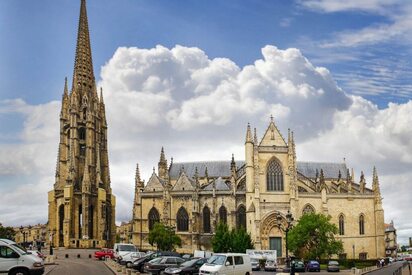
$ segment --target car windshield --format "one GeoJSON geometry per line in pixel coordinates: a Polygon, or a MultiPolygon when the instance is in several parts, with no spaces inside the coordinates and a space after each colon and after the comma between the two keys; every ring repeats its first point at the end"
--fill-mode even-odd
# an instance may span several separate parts
{"type": "Polygon", "coordinates": [[[160,258],[156,258],[148,262],[151,263],[153,264],[154,263],[159,263],[163,258],[159,257],[160,258]]]}
{"type": "Polygon", "coordinates": [[[180,266],[184,267],[188,267],[193,265],[198,261],[200,260],[198,259],[194,259],[186,262],[183,262],[180,266]]]}
{"type": "Polygon", "coordinates": [[[226,257],[227,256],[221,255],[215,255],[210,258],[209,258],[208,262],[209,264],[222,265],[225,263],[226,257]]]}
{"type": "Polygon", "coordinates": [[[336,261],[331,261],[330,260],[329,265],[338,265],[340,264],[336,261]]]}
{"type": "Polygon", "coordinates": [[[19,254],[23,255],[27,254],[27,251],[22,247],[17,244],[11,244],[11,245],[19,254]]]}
{"type": "Polygon", "coordinates": [[[119,248],[118,246],[119,251],[128,251],[132,252],[137,251],[136,247],[132,245],[119,245],[119,248]]]}
{"type": "Polygon", "coordinates": [[[267,259],[266,264],[273,264],[274,262],[275,261],[268,260],[267,259]]]}
{"type": "Polygon", "coordinates": [[[311,264],[318,264],[318,262],[316,261],[310,261],[311,264]]]}

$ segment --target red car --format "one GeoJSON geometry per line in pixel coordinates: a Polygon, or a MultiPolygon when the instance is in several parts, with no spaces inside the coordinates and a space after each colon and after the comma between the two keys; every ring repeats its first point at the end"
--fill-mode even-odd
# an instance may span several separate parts
{"type": "Polygon", "coordinates": [[[96,251],[94,255],[95,258],[101,260],[107,258],[113,259],[114,257],[114,251],[112,249],[104,248],[99,251],[96,251]]]}

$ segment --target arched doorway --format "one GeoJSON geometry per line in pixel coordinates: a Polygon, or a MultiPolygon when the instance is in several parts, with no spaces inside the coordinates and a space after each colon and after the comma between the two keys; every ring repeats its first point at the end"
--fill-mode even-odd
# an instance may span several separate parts
{"type": "MultiPolygon", "coordinates": [[[[260,233],[261,235],[262,249],[265,250],[269,249],[277,251],[277,257],[282,258],[280,257],[285,257],[286,251],[285,239],[285,235],[283,231],[277,227],[277,220],[276,218],[279,213],[278,211],[273,211],[267,215],[263,220],[260,233]]],[[[286,223],[286,220],[281,213],[282,219],[282,223],[286,223]]]]}

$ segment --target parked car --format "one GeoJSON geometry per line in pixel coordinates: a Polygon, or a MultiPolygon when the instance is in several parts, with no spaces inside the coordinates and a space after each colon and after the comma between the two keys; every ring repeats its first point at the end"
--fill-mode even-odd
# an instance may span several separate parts
{"type": "Polygon", "coordinates": [[[292,263],[294,266],[295,271],[300,272],[305,272],[305,266],[303,262],[304,261],[296,260],[294,261],[292,261],[292,263]]]}
{"type": "Polygon", "coordinates": [[[146,256],[135,260],[131,266],[133,269],[137,270],[141,273],[145,272],[144,271],[144,267],[145,263],[149,262],[149,261],[162,256],[170,256],[181,257],[179,256],[181,255],[176,252],[166,251],[158,251],[156,252],[146,253],[146,256]]]}
{"type": "Polygon", "coordinates": [[[136,247],[132,244],[122,243],[115,243],[114,246],[113,251],[114,249],[114,255],[115,259],[119,261],[119,257],[123,257],[126,254],[132,252],[136,252],[138,251],[136,247]]]}
{"type": "Polygon", "coordinates": [[[27,252],[32,254],[38,257],[43,260],[45,260],[46,256],[45,258],[45,255],[37,250],[27,250],[27,252]]]}
{"type": "Polygon", "coordinates": [[[330,272],[339,272],[340,270],[339,263],[336,261],[329,261],[327,267],[327,271],[330,272]]]}
{"type": "Polygon", "coordinates": [[[254,258],[251,258],[250,260],[252,269],[253,271],[257,271],[260,270],[259,260],[254,258]]]}
{"type": "Polygon", "coordinates": [[[18,245],[13,241],[6,239],[0,239],[0,272],[4,273],[13,274],[36,274],[40,275],[44,273],[45,269],[43,260],[35,255],[27,253],[27,251],[23,248],[18,245]]]}
{"type": "Polygon", "coordinates": [[[175,274],[184,275],[194,275],[199,274],[199,270],[202,265],[207,262],[207,258],[202,258],[198,259],[193,259],[186,262],[184,262],[177,267],[169,267],[164,270],[163,274],[168,275],[177,275],[175,274]]]}
{"type": "Polygon", "coordinates": [[[271,259],[267,260],[266,259],[265,266],[265,271],[276,271],[277,269],[277,264],[275,260],[269,260],[271,259]]]}
{"type": "Polygon", "coordinates": [[[111,249],[105,248],[100,249],[102,250],[97,251],[94,253],[94,257],[99,260],[105,259],[108,258],[113,259],[114,257],[114,251],[111,249]]]}
{"type": "Polygon", "coordinates": [[[159,274],[167,268],[170,267],[177,267],[184,262],[184,259],[183,259],[179,257],[167,256],[163,256],[165,257],[156,258],[144,264],[144,272],[154,274],[159,274]]]}
{"type": "Polygon", "coordinates": [[[119,256],[119,262],[121,265],[125,265],[129,268],[132,267],[133,262],[138,259],[144,257],[146,254],[143,252],[132,252],[128,253],[123,255],[124,256],[119,256]]]}
{"type": "Polygon", "coordinates": [[[242,275],[248,275],[252,274],[252,270],[250,258],[249,254],[231,253],[227,253],[225,254],[215,254],[209,258],[209,260],[200,268],[199,275],[221,274],[242,275]]]}
{"type": "Polygon", "coordinates": [[[320,272],[320,266],[319,262],[318,262],[314,260],[310,260],[307,265],[306,267],[307,271],[311,271],[320,272]]]}

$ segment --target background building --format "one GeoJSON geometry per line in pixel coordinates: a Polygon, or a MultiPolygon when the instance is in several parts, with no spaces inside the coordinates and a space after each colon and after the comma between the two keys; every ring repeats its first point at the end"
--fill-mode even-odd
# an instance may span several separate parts
{"type": "Polygon", "coordinates": [[[385,224],[385,244],[386,256],[396,258],[397,256],[397,252],[398,248],[397,239],[396,229],[395,229],[393,221],[392,220],[389,224],[385,224]]]}
{"type": "Polygon", "coordinates": [[[43,224],[38,224],[32,226],[32,225],[16,227],[14,229],[15,233],[16,231],[15,238],[15,242],[22,245],[27,246],[30,244],[35,245],[33,244],[39,245],[39,244],[43,245],[48,241],[47,237],[48,239],[47,225],[43,224]]]}
{"type": "Polygon", "coordinates": [[[168,164],[162,147],[157,174],[154,170],[146,186],[140,177],[139,167],[136,168],[135,191],[133,210],[133,243],[145,250],[153,249],[147,241],[148,234],[154,223],[160,221],[175,228],[177,233],[182,239],[183,246],[178,251],[188,253],[196,249],[210,249],[210,241],[219,221],[229,224],[229,228],[244,227],[251,235],[256,249],[277,249],[279,257],[285,257],[285,234],[277,228],[276,218],[279,213],[282,217],[285,224],[287,211],[291,212],[296,220],[307,212],[315,212],[330,215],[333,221],[339,228],[338,238],[343,240],[345,252],[339,257],[350,258],[376,258],[385,256],[384,223],[384,215],[377,172],[373,170],[372,189],[366,187],[365,176],[361,173],[359,181],[355,182],[354,172],[349,172],[345,163],[296,162],[296,148],[293,133],[289,132],[287,142],[283,137],[272,119],[262,139],[258,140],[255,128],[254,136],[248,124],[245,143],[245,161],[236,161],[232,155],[232,161],[210,161],[177,163],[172,161],[168,164]]]}
{"type": "Polygon", "coordinates": [[[93,69],[91,49],[85,0],[81,0],[81,4],[73,79],[71,91],[69,94],[67,79],[64,88],[60,118],[60,140],[58,148],[58,155],[54,188],[48,193],[49,211],[49,229],[52,236],[52,242],[54,246],[75,247],[106,247],[112,245],[115,235],[115,200],[110,185],[107,139],[107,126],[105,110],[102,93],[98,96],[93,69]]]}
{"type": "Polygon", "coordinates": [[[120,226],[116,226],[116,242],[123,243],[132,243],[132,222],[122,222],[120,226]]]}

